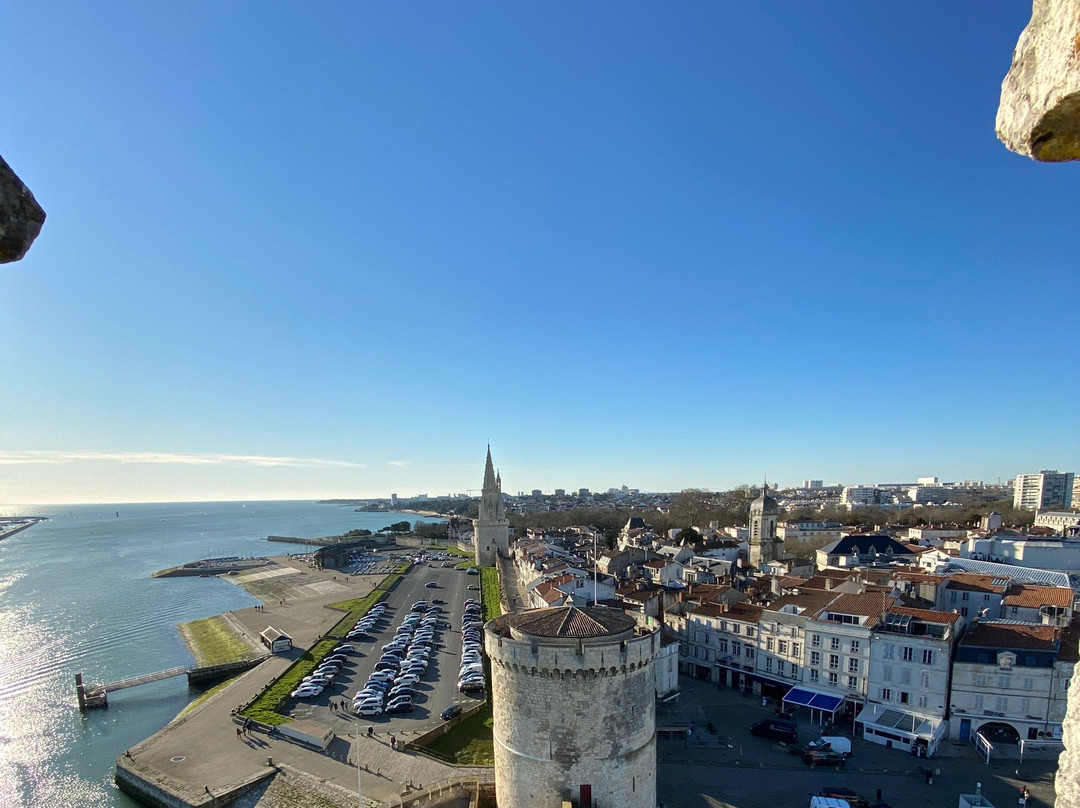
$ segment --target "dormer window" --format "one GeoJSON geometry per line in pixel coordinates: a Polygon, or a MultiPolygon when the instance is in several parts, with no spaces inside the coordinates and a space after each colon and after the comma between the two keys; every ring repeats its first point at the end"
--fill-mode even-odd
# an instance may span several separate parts
{"type": "Polygon", "coordinates": [[[1017,657],[1015,653],[1009,652],[1000,652],[997,657],[997,661],[1000,668],[1007,669],[1011,669],[1015,664],[1017,657]]]}

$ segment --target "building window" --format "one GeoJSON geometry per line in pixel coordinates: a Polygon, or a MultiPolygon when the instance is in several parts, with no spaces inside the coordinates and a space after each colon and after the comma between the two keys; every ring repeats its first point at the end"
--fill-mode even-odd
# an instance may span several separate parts
{"type": "Polygon", "coordinates": [[[975,677],[975,683],[976,687],[989,687],[989,676],[984,674],[977,674],[975,677]]]}
{"type": "Polygon", "coordinates": [[[774,641],[771,637],[767,639],[766,643],[767,649],[770,652],[774,650],[774,641]]]}
{"type": "Polygon", "coordinates": [[[927,665],[933,665],[933,649],[924,649],[922,652],[922,664],[927,665]]]}
{"type": "Polygon", "coordinates": [[[981,692],[975,695],[974,703],[975,705],[974,709],[979,712],[982,712],[984,709],[984,696],[981,692]]]}
{"type": "Polygon", "coordinates": [[[815,669],[811,669],[809,673],[809,678],[810,682],[815,683],[819,682],[819,671],[815,669]]]}
{"type": "Polygon", "coordinates": [[[1023,680],[1023,690],[1032,690],[1034,686],[1034,679],[1030,677],[1025,677],[1023,680]]]}
{"type": "Polygon", "coordinates": [[[778,653],[787,655],[787,647],[788,643],[784,640],[778,640],[778,653]]]}
{"type": "Polygon", "coordinates": [[[1027,717],[1030,713],[1030,699],[1025,698],[1021,700],[1019,713],[1027,717]]]}
{"type": "Polygon", "coordinates": [[[792,643],[792,655],[796,657],[801,657],[801,647],[799,643],[792,643]]]}
{"type": "Polygon", "coordinates": [[[840,641],[838,637],[832,637],[830,640],[830,646],[831,650],[839,650],[840,646],[840,641]]]}
{"type": "Polygon", "coordinates": [[[821,636],[818,634],[813,634],[811,638],[811,643],[812,647],[817,648],[821,647],[821,636]]]}
{"type": "Polygon", "coordinates": [[[859,669],[859,659],[853,657],[848,659],[848,671],[852,673],[857,673],[859,669]]]}
{"type": "Polygon", "coordinates": [[[963,592],[961,598],[962,601],[968,601],[969,599],[969,593],[967,592],[963,592]]]}
{"type": "Polygon", "coordinates": [[[920,695],[918,699],[918,706],[923,709],[927,708],[928,704],[928,699],[926,695],[920,695]]]}
{"type": "Polygon", "coordinates": [[[810,664],[813,666],[820,666],[821,657],[820,652],[816,651],[812,651],[810,655],[810,664]]]}
{"type": "Polygon", "coordinates": [[[727,621],[720,621],[720,631],[726,633],[728,630],[728,626],[727,621]]]}
{"type": "Polygon", "coordinates": [[[718,641],[718,653],[727,653],[728,649],[728,641],[721,637],[718,641]]]}
{"type": "Polygon", "coordinates": [[[791,666],[791,676],[797,679],[799,676],[799,669],[797,665],[793,664],[791,666]]]}
{"type": "Polygon", "coordinates": [[[753,627],[747,626],[746,629],[746,633],[745,631],[747,637],[754,637],[755,635],[755,630],[753,627]]]}
{"type": "Polygon", "coordinates": [[[779,675],[784,676],[786,675],[785,670],[785,664],[784,660],[778,660],[777,665],[777,671],[779,675]]]}
{"type": "Polygon", "coordinates": [[[732,641],[732,651],[733,655],[738,656],[741,654],[742,647],[741,643],[737,641],[732,641]]]}
{"type": "Polygon", "coordinates": [[[847,676],[847,687],[850,689],[858,689],[858,677],[852,676],[847,676]]]}
{"type": "Polygon", "coordinates": [[[957,600],[957,594],[955,591],[951,591],[950,594],[950,602],[954,604],[957,600]]]}
{"type": "Polygon", "coordinates": [[[902,657],[903,661],[912,661],[913,657],[913,648],[906,645],[903,649],[902,657]]]}
{"type": "Polygon", "coordinates": [[[1004,689],[1008,689],[1010,687],[1011,677],[1008,675],[999,675],[997,678],[997,684],[998,688],[1004,689]]]}
{"type": "Polygon", "coordinates": [[[740,625],[736,623],[732,625],[732,633],[737,635],[740,634],[740,625]]]}
{"type": "Polygon", "coordinates": [[[900,691],[900,703],[904,704],[908,704],[910,700],[910,694],[905,691],[900,691]]]}
{"type": "Polygon", "coordinates": [[[838,682],[838,675],[833,672],[828,673],[828,681],[831,686],[837,686],[838,682]]]}
{"type": "Polygon", "coordinates": [[[891,701],[892,695],[890,688],[881,688],[881,700],[886,701],[891,701]]]}
{"type": "Polygon", "coordinates": [[[882,655],[884,659],[894,659],[895,653],[895,646],[891,643],[885,643],[883,650],[882,655]]]}
{"type": "Polygon", "coordinates": [[[745,657],[750,660],[754,659],[755,655],[755,649],[751,646],[746,646],[745,651],[745,657]]]}
{"type": "Polygon", "coordinates": [[[1003,696],[998,696],[996,700],[996,711],[1000,713],[1008,713],[1008,698],[1003,696]]]}
{"type": "Polygon", "coordinates": [[[829,654],[829,668],[834,669],[839,668],[839,656],[834,654],[829,654]]]}
{"type": "Polygon", "coordinates": [[[773,659],[769,656],[765,661],[765,670],[771,672],[772,668],[773,659]]]}
{"type": "Polygon", "coordinates": [[[930,673],[924,670],[920,672],[920,688],[924,690],[928,689],[930,686],[930,673]]]}
{"type": "Polygon", "coordinates": [[[883,668],[882,679],[887,682],[891,682],[892,680],[893,667],[890,665],[884,665],[883,668]]]}
{"type": "Polygon", "coordinates": [[[959,610],[959,614],[964,617],[968,617],[968,611],[967,607],[961,607],[959,610]]]}
{"type": "Polygon", "coordinates": [[[688,647],[686,643],[680,640],[679,647],[680,655],[684,656],[688,656],[688,647]]]}
{"type": "Polygon", "coordinates": [[[860,644],[858,640],[851,640],[850,649],[851,653],[859,653],[860,644]]]}

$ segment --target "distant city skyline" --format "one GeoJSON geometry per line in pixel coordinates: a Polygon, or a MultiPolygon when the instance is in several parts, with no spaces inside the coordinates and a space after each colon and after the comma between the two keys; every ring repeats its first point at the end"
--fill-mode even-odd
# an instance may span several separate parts
{"type": "MultiPolygon", "coordinates": [[[[343,499],[388,499],[394,494],[405,500],[423,492],[432,497],[460,494],[477,496],[482,478],[482,462],[455,464],[441,470],[429,464],[395,461],[382,468],[348,461],[294,457],[203,455],[61,453],[0,452],[0,472],[4,491],[31,491],[41,467],[49,467],[49,478],[68,484],[69,498],[8,498],[0,506],[142,502],[231,501],[343,499]],[[349,491],[349,483],[332,479],[343,474],[355,477],[387,477],[403,484],[380,489],[358,485],[349,491]],[[275,477],[289,478],[298,468],[325,482],[306,489],[286,489],[275,477]],[[162,496],[140,497],[137,493],[146,490],[147,477],[153,478],[162,496]],[[449,481],[451,473],[458,484],[435,485],[435,480],[449,481]],[[218,485],[207,489],[205,479],[218,480],[218,485]],[[416,475],[432,472],[426,482],[416,475]],[[129,496],[103,496],[110,492],[129,496]]],[[[715,474],[710,480],[671,485],[640,483],[636,480],[613,483],[565,482],[575,476],[570,470],[558,483],[541,485],[509,483],[521,473],[553,474],[551,469],[532,471],[528,465],[499,465],[507,494],[529,493],[538,487],[546,496],[561,488],[572,494],[584,488],[595,494],[624,486],[644,492],[675,492],[691,488],[725,491],[743,485],[759,488],[762,479],[754,480],[752,471],[739,477],[737,472],[717,483],[715,474]]],[[[925,468],[908,476],[871,477],[864,473],[845,479],[824,479],[824,486],[916,483],[919,477],[927,477],[925,468]]],[[[938,475],[941,483],[981,482],[988,485],[1003,484],[1014,475],[989,478],[966,475],[954,478],[938,475]]],[[[799,488],[807,475],[797,473],[789,479],[769,479],[770,487],[799,488]]]]}
{"type": "Polygon", "coordinates": [[[89,6],[16,3],[5,11],[0,67],[6,77],[0,151],[49,215],[26,258],[0,268],[0,502],[9,504],[342,498],[478,489],[487,440],[509,490],[630,486],[659,492],[777,482],[1005,478],[1046,468],[1075,469],[1080,451],[1080,379],[1063,352],[1037,349],[1023,334],[1072,322],[1080,230],[1075,226],[1076,165],[1041,165],[1008,151],[993,134],[1001,83],[1031,7],[1005,1],[898,4],[587,4],[561,9],[517,4],[323,5],[318,14],[245,0],[221,8],[103,1],[89,6]]]}

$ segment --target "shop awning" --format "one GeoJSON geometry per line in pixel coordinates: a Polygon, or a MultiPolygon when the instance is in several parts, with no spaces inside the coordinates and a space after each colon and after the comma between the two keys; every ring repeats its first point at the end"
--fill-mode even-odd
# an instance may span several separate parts
{"type": "Polygon", "coordinates": [[[835,713],[844,702],[843,698],[799,687],[793,687],[783,698],[784,703],[820,710],[830,713],[835,713]]]}

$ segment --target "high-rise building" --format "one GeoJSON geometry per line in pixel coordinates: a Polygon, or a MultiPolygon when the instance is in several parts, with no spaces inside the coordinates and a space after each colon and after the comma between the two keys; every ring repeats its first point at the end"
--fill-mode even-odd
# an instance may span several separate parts
{"type": "Polygon", "coordinates": [[[1072,472],[1060,473],[1056,470],[1044,470],[1038,473],[1016,475],[1014,483],[1014,508],[1029,510],[1057,509],[1066,510],[1072,507],[1075,476],[1072,472]]]}
{"type": "Polygon", "coordinates": [[[478,518],[474,520],[474,535],[476,562],[478,566],[494,566],[499,550],[506,551],[509,546],[509,521],[506,517],[501,488],[501,476],[494,471],[490,450],[488,445],[484,480],[479,507],[478,518]]]}

